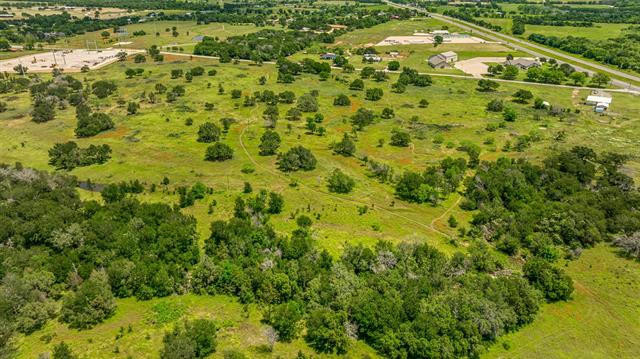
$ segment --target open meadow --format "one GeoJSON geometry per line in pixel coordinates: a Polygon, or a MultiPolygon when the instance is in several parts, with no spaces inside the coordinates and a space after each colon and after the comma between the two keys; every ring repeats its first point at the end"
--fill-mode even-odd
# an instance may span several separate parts
{"type": "MultiPolygon", "coordinates": [[[[583,144],[638,156],[636,144],[640,139],[636,115],[640,105],[635,96],[616,93],[609,114],[604,116],[593,114],[591,107],[581,104],[589,91],[538,85],[502,84],[496,93],[481,93],[474,90],[478,81],[436,77],[433,86],[425,88],[410,87],[405,94],[391,93],[390,81],[378,83],[367,79],[366,87],[378,87],[384,90],[383,98],[376,102],[364,100],[362,92],[349,90],[347,85],[359,74],[346,75],[334,70],[334,79],[320,81],[314,76],[304,75],[293,84],[276,84],[274,65],[219,64],[214,60],[173,57],[163,64],[118,63],[80,76],[89,79],[112,78],[118,86],[116,98],[131,99],[153,90],[156,83],[186,86],[186,95],[174,103],[143,104],[137,115],[127,115],[125,107],[112,99],[102,100],[92,99],[91,105],[115,118],[116,129],[91,138],[75,140],[82,146],[106,143],[113,148],[113,159],[106,164],[75,169],[70,173],[98,184],[138,179],[150,183],[159,183],[166,175],[174,185],[190,185],[198,181],[214,188],[215,194],[196,204],[193,208],[205,235],[210,221],[215,218],[227,218],[232,211],[233,199],[246,181],[256,189],[264,188],[284,193],[287,204],[285,214],[275,219],[276,228],[286,231],[294,227],[293,214],[303,210],[321,219],[314,235],[322,246],[337,255],[346,241],[372,244],[379,239],[398,241],[427,241],[448,253],[456,249],[449,240],[456,232],[447,227],[445,214],[456,207],[457,194],[437,207],[407,203],[395,199],[393,187],[368,177],[364,164],[356,159],[333,155],[329,145],[350,131],[349,118],[360,106],[379,112],[386,107],[393,108],[397,116],[392,120],[381,120],[357,134],[357,155],[388,163],[400,174],[406,169],[421,170],[448,156],[465,156],[455,149],[466,140],[482,145],[481,159],[492,160],[505,155],[537,160],[550,150],[583,144]],[[245,96],[267,88],[275,92],[290,90],[299,96],[313,89],[319,90],[320,111],[325,117],[326,136],[307,135],[304,121],[292,122],[281,119],[278,128],[285,149],[302,142],[317,156],[319,165],[315,171],[286,174],[275,169],[275,157],[259,156],[257,147],[264,128],[262,116],[264,105],[243,108],[241,99],[231,99],[230,92],[239,88],[245,96]],[[225,116],[237,120],[223,140],[234,149],[234,159],[223,163],[204,162],[205,144],[196,142],[198,126],[207,121],[217,122],[225,116]],[[570,114],[554,117],[532,107],[511,102],[511,95],[520,88],[525,88],[556,106],[572,109],[570,114]],[[326,188],[326,178],[335,167],[356,178],[359,184],[352,195],[332,195],[326,188]],[[503,99],[518,112],[518,119],[494,131],[486,131],[488,125],[502,123],[502,115],[485,111],[486,104],[493,98],[503,99]],[[191,84],[182,79],[170,79],[169,70],[196,66],[217,70],[217,76],[195,77],[191,84]],[[542,139],[523,152],[501,152],[507,142],[514,143],[519,136],[533,134],[542,139]],[[389,136],[395,127],[412,132],[412,144],[408,148],[389,146],[389,136]],[[351,107],[333,107],[333,100],[339,93],[351,96],[351,107]],[[126,80],[124,72],[127,67],[142,67],[146,72],[140,77],[126,80]],[[212,216],[206,213],[207,203],[216,198],[218,205],[212,216]],[[565,142],[553,141],[554,136],[563,130],[568,136],[565,142]],[[267,77],[268,88],[256,84],[259,76],[267,77]],[[427,99],[430,105],[423,109],[418,106],[419,99],[427,99]],[[215,104],[214,111],[203,111],[206,102],[215,104]],[[357,215],[360,206],[369,206],[367,214],[357,215]],[[242,173],[244,167],[252,167],[256,172],[242,173]],[[188,118],[193,119],[193,126],[184,125],[188,118]],[[219,84],[227,91],[218,95],[219,84]]],[[[27,94],[4,96],[10,107],[0,118],[0,135],[8,140],[2,142],[0,161],[11,163],[19,160],[38,168],[49,169],[47,150],[56,143],[74,139],[75,118],[71,108],[60,112],[56,120],[43,124],[32,123],[28,115],[30,103],[27,94]]],[[[630,163],[629,172],[637,177],[640,165],[635,159],[630,163]]],[[[284,105],[279,109],[282,118],[290,106],[284,105]]]]}
{"type": "MultiPolygon", "coordinates": [[[[443,263],[462,251],[463,272],[417,283],[418,290],[433,290],[435,294],[400,293],[403,305],[429,308],[428,316],[442,309],[432,301],[446,298],[437,286],[451,285],[449,299],[502,289],[488,285],[494,279],[506,288],[509,279],[529,288],[529,278],[521,277],[524,262],[537,257],[524,245],[509,255],[493,246],[485,250],[497,258],[492,269],[472,270],[474,245],[485,240],[462,232],[474,226],[470,218],[486,209],[462,210],[464,184],[434,204],[406,202],[397,195],[394,181],[381,182],[371,173],[372,162],[389,166],[396,180],[407,171],[423,172],[448,157],[470,159],[465,149],[477,144],[481,161],[495,161],[502,157],[524,159],[540,165],[548,156],[582,145],[601,153],[614,152],[630,156],[620,171],[639,182],[640,176],[640,95],[611,91],[612,104],[604,114],[594,113],[594,107],[584,103],[591,89],[500,81],[495,91],[478,91],[478,80],[455,69],[431,69],[426,60],[433,54],[455,50],[460,60],[483,57],[527,56],[497,43],[377,46],[382,63],[363,64],[355,49],[372,46],[387,37],[447,28],[452,33],[460,30],[431,18],[387,23],[346,33],[330,45],[318,43],[289,57],[288,61],[319,60],[319,54],[339,47],[349,54],[356,71],[349,73],[335,67],[327,77],[302,72],[292,83],[280,82],[278,69],[274,63],[257,64],[246,60],[222,63],[216,58],[190,55],[198,35],[223,38],[260,31],[257,26],[186,22],[158,22],[127,25],[128,37],[102,37],[100,30],[57,42],[57,47],[82,48],[92,40],[101,48],[113,47],[120,40],[125,48],[146,49],[153,45],[182,47],[184,54],[166,53],[159,63],[147,56],[145,62],[136,63],[133,57],[82,73],[69,73],[87,89],[85,100],[95,114],[107,114],[116,126],[91,137],[76,138],[77,108],[66,103],[56,106],[54,119],[39,124],[31,120],[35,102],[30,91],[1,93],[0,97],[6,108],[0,114],[0,162],[54,172],[49,152],[56,144],[75,141],[80,148],[106,144],[112,149],[108,162],[57,172],[75,176],[82,184],[80,199],[106,203],[99,191],[107,185],[140,180],[145,191],[131,195],[144,203],[163,203],[180,208],[180,188],[202,183],[208,190],[179,212],[195,218],[194,248],[209,259],[221,255],[236,237],[219,233],[212,251],[212,221],[238,219],[238,197],[249,203],[261,189],[283,195],[284,210],[266,215],[279,241],[304,233],[333,264],[347,279],[338,283],[347,288],[361,279],[338,259],[354,244],[373,249],[380,240],[393,244],[427,244],[444,253],[414,265],[421,270],[437,260],[443,263]],[[281,139],[280,154],[300,144],[311,151],[317,160],[314,170],[285,172],[279,169],[277,155],[261,156],[261,137],[267,129],[265,111],[270,108],[255,93],[292,91],[296,100],[274,104],[279,113],[275,130],[281,139]],[[406,85],[406,91],[397,94],[392,86],[400,76],[397,72],[364,79],[364,90],[349,89],[365,65],[383,70],[391,60],[433,76],[431,86],[406,85]],[[210,122],[226,129],[215,142],[230,146],[233,158],[219,162],[204,160],[210,143],[198,142],[199,127],[210,122]],[[336,168],[355,181],[349,194],[329,190],[329,179],[336,168]],[[376,118],[359,131],[351,123],[359,110],[372,110],[376,118]],[[334,148],[345,136],[353,139],[356,148],[353,156],[336,155],[334,148]],[[98,99],[91,86],[101,80],[113,81],[115,93],[98,99]],[[297,100],[306,95],[316,98],[318,110],[296,114],[297,100]],[[393,144],[395,133],[408,134],[408,146],[393,144]],[[531,98],[515,102],[514,94],[520,90],[530,91],[531,98]],[[381,89],[381,99],[367,99],[366,90],[381,89]],[[490,111],[486,105],[499,100],[506,110],[490,111]],[[534,98],[549,102],[551,108],[534,108],[534,98]],[[300,224],[301,214],[310,218],[312,225],[300,224]],[[477,289],[461,288],[476,280],[477,289]],[[348,103],[340,105],[333,101],[347,97],[348,103]],[[134,31],[144,31],[146,35],[132,36],[134,31]],[[413,302],[403,296],[423,298],[413,302]]],[[[250,305],[219,290],[211,295],[195,295],[195,269],[200,263],[184,271],[188,286],[138,300],[132,292],[118,297],[116,313],[89,329],[79,330],[54,318],[30,334],[17,334],[18,358],[36,358],[63,341],[83,358],[156,358],[163,345],[163,335],[186,319],[207,318],[217,325],[217,350],[209,357],[230,359],[229,351],[241,352],[248,358],[293,358],[301,352],[314,358],[376,358],[386,356],[375,344],[350,332],[348,354],[321,353],[303,337],[311,316],[299,314],[299,335],[290,342],[269,340],[267,318],[272,308],[296,301],[320,303],[319,279],[297,296],[265,304],[254,298],[250,305]]],[[[558,243],[550,248],[557,251],[554,266],[562,267],[573,279],[573,298],[550,303],[539,297],[541,308],[533,322],[481,341],[494,344],[481,349],[484,358],[635,358],[640,356],[640,262],[624,258],[606,242],[584,250],[574,261],[561,257],[558,243]]],[[[397,292],[373,281],[386,276],[371,265],[372,283],[382,286],[352,293],[397,292]]],[[[372,297],[381,302],[364,306],[376,319],[381,308],[397,314],[381,303],[392,297],[372,297]]],[[[119,239],[142,231],[138,218],[132,218],[119,239]]],[[[287,262],[287,270],[305,276],[302,257],[287,262]]],[[[246,258],[224,258],[219,277],[240,275],[230,270],[232,261],[246,258]]],[[[482,162],[478,168],[466,167],[460,172],[470,177],[490,165],[482,162]]],[[[406,278],[394,272],[388,276],[400,283],[414,279],[411,267],[406,278]]],[[[257,275],[277,269],[257,260],[257,275]]],[[[247,242],[265,240],[258,231],[249,233],[247,242]]],[[[273,246],[273,258],[287,258],[277,246],[273,246]]],[[[339,331],[349,331],[347,319],[338,322],[339,331]]],[[[59,292],[62,297],[80,291],[67,288],[59,292]]],[[[27,74],[48,81],[52,74],[27,74]]],[[[255,246],[255,252],[265,253],[272,248],[255,246]]],[[[243,221],[257,227],[255,216],[243,221]]],[[[90,202],[91,212],[101,206],[90,202]]],[[[321,1],[329,7],[339,2],[321,1]]]]}
{"type": "MultiPolygon", "coordinates": [[[[564,37],[568,36],[581,37],[585,37],[594,40],[603,40],[618,37],[625,32],[623,31],[633,25],[629,24],[611,23],[596,23],[591,27],[565,26],[531,25],[527,24],[525,27],[525,33],[521,37],[526,38],[531,34],[535,33],[550,36],[564,37]]],[[[483,20],[493,24],[501,26],[503,33],[511,35],[512,19],[510,18],[499,19],[495,18],[480,18],[483,20]]]]}

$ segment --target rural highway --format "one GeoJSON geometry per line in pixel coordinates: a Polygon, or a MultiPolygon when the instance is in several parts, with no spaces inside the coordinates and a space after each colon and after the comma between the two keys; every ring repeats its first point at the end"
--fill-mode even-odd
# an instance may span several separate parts
{"type": "MultiPolygon", "coordinates": [[[[430,13],[423,9],[407,5],[397,4],[387,0],[384,0],[388,5],[396,7],[409,9],[424,13],[434,18],[459,27],[468,31],[491,40],[501,42],[517,50],[525,52],[537,57],[550,57],[530,48],[534,48],[556,56],[559,63],[566,62],[561,60],[563,58],[574,63],[568,63],[579,71],[585,71],[593,75],[594,71],[572,64],[576,63],[588,66],[609,74],[635,81],[640,83],[640,77],[604,66],[599,64],[559,52],[518,38],[493,31],[465,21],[434,13],[430,13]],[[521,46],[526,45],[527,47],[521,46]]],[[[628,82],[616,79],[612,79],[611,83],[616,86],[634,91],[640,91],[640,86],[635,85],[628,82]]]]}

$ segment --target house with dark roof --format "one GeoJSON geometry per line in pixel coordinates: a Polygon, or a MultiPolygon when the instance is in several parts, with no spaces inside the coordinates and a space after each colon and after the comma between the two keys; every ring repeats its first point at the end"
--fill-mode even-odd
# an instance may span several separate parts
{"type": "Polygon", "coordinates": [[[512,60],[508,60],[504,62],[504,65],[511,65],[516,66],[521,69],[523,70],[527,70],[530,68],[534,67],[538,67],[541,65],[540,64],[537,60],[533,59],[519,58],[517,58],[512,60]]]}

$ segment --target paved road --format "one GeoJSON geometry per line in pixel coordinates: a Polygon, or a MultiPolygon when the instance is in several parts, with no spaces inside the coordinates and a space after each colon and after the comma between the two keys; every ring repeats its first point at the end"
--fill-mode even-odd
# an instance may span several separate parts
{"type": "MultiPolygon", "coordinates": [[[[562,58],[597,69],[603,72],[611,74],[628,79],[640,82],[640,77],[617,70],[572,56],[517,38],[490,30],[465,21],[434,13],[428,13],[426,10],[406,5],[397,4],[387,0],[383,0],[389,5],[414,10],[425,13],[432,17],[459,27],[468,31],[472,31],[476,34],[492,40],[504,43],[517,50],[525,52],[537,57],[549,57],[530,48],[534,48],[552,54],[558,58],[562,58]],[[526,47],[517,44],[527,45],[526,47]]],[[[634,85],[628,82],[616,79],[612,79],[612,84],[619,87],[629,89],[635,91],[640,91],[640,86],[634,85]]],[[[585,71],[593,75],[593,71],[570,63],[577,71],[585,71]]],[[[559,64],[564,61],[558,60],[559,64]]]]}

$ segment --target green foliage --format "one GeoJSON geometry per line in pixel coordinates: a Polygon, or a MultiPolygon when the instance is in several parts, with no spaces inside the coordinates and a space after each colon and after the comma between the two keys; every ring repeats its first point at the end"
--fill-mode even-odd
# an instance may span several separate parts
{"type": "Polygon", "coordinates": [[[216,142],[220,140],[221,132],[220,128],[215,124],[210,122],[206,122],[200,126],[198,131],[198,135],[197,142],[209,143],[216,142]]]}
{"type": "Polygon", "coordinates": [[[381,99],[383,95],[383,90],[379,88],[370,88],[372,89],[367,89],[365,95],[365,99],[371,101],[377,101],[381,99]]]}
{"type": "Polygon", "coordinates": [[[399,147],[408,147],[411,142],[411,138],[410,133],[395,129],[392,132],[390,143],[391,145],[399,147]]]}
{"type": "Polygon", "coordinates": [[[165,333],[163,340],[163,348],[161,349],[160,358],[165,359],[193,359],[206,357],[216,351],[217,342],[216,338],[218,329],[213,321],[205,319],[197,319],[188,321],[174,327],[173,331],[165,333]]]}
{"type": "Polygon", "coordinates": [[[569,276],[565,274],[563,270],[555,267],[545,259],[539,258],[530,258],[525,264],[523,268],[524,275],[534,287],[540,290],[548,301],[569,300],[573,291],[573,282],[569,276]]]}
{"type": "Polygon", "coordinates": [[[358,130],[363,130],[367,126],[374,122],[376,116],[374,112],[370,110],[363,108],[359,108],[354,115],[351,116],[351,122],[354,127],[358,130]]]}
{"type": "Polygon", "coordinates": [[[75,130],[76,136],[80,138],[94,136],[101,132],[114,128],[114,124],[109,115],[101,112],[95,113],[90,113],[90,109],[84,104],[79,104],[76,109],[77,126],[75,130]]]}
{"type": "Polygon", "coordinates": [[[504,108],[504,105],[502,100],[494,99],[488,103],[486,109],[488,110],[486,111],[497,112],[502,112],[504,108]]]}
{"type": "Polygon", "coordinates": [[[281,141],[279,134],[273,130],[267,129],[263,134],[260,139],[260,143],[259,147],[260,149],[259,154],[262,156],[266,156],[275,155],[280,145],[281,141]]]}
{"type": "Polygon", "coordinates": [[[335,154],[339,154],[346,157],[354,156],[356,149],[356,145],[354,141],[350,137],[347,133],[344,133],[341,141],[334,144],[333,147],[333,151],[335,154]]]}
{"type": "Polygon", "coordinates": [[[324,353],[330,353],[343,354],[347,351],[349,344],[349,339],[346,334],[345,326],[346,316],[344,312],[334,312],[328,309],[323,308],[313,311],[310,315],[307,321],[307,331],[305,339],[310,346],[319,352],[324,353]]]}
{"type": "Polygon", "coordinates": [[[86,148],[79,148],[75,142],[71,141],[66,143],[60,143],[56,144],[48,151],[49,155],[49,165],[53,166],[57,169],[71,170],[77,167],[89,166],[95,164],[102,164],[107,162],[111,157],[111,150],[110,146],[105,144],[96,146],[97,145],[91,145],[86,148]]]}
{"type": "Polygon", "coordinates": [[[117,90],[117,85],[112,81],[102,80],[94,82],[91,86],[93,94],[100,99],[106,98],[112,94],[117,90]]]}
{"type": "Polygon", "coordinates": [[[341,193],[350,193],[355,185],[355,181],[352,178],[345,174],[339,169],[334,169],[329,178],[328,179],[328,188],[330,192],[341,193]]]}
{"type": "Polygon", "coordinates": [[[499,86],[498,82],[486,79],[482,79],[478,81],[478,84],[477,91],[484,92],[491,92],[496,91],[499,86]]]}
{"type": "Polygon", "coordinates": [[[105,271],[94,271],[88,280],[82,283],[75,292],[68,294],[64,299],[60,314],[61,320],[67,323],[73,328],[86,329],[90,328],[103,321],[114,314],[116,305],[109,283],[109,278],[105,271]]]}
{"type": "Polygon", "coordinates": [[[304,313],[302,305],[295,301],[290,301],[290,302],[279,304],[269,309],[266,314],[263,320],[274,328],[278,335],[278,340],[285,342],[290,342],[299,336],[301,329],[301,321],[304,313]]]}
{"type": "Polygon", "coordinates": [[[515,121],[517,117],[517,113],[515,109],[512,107],[505,107],[503,111],[503,119],[508,122],[513,122],[515,121]]]}
{"type": "Polygon", "coordinates": [[[78,357],[71,349],[69,345],[67,345],[64,341],[62,342],[61,342],[55,346],[52,355],[52,359],[77,359],[78,357]]]}
{"type": "Polygon", "coordinates": [[[303,112],[314,112],[318,111],[318,103],[316,98],[310,94],[304,94],[298,98],[296,106],[297,109],[303,112]]]}
{"type": "Polygon", "coordinates": [[[399,178],[396,187],[396,195],[400,198],[412,202],[422,203],[425,202],[436,204],[441,200],[457,189],[463,177],[467,165],[465,159],[453,159],[449,157],[440,162],[439,166],[434,166],[428,167],[422,175],[418,173],[407,171],[399,178]]]}
{"type": "Polygon", "coordinates": [[[277,165],[280,170],[286,172],[292,172],[300,170],[307,171],[315,169],[317,162],[316,158],[311,152],[311,151],[301,146],[294,146],[285,153],[278,154],[277,165]]]}
{"type": "Polygon", "coordinates": [[[224,161],[229,160],[233,158],[233,149],[224,143],[217,142],[213,145],[208,147],[205,154],[205,160],[210,161],[224,161]]]}
{"type": "Polygon", "coordinates": [[[348,96],[344,94],[340,94],[335,98],[333,102],[334,106],[349,106],[351,105],[351,101],[348,96]]]}

